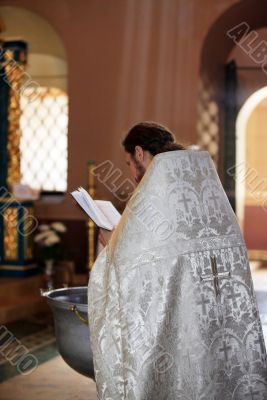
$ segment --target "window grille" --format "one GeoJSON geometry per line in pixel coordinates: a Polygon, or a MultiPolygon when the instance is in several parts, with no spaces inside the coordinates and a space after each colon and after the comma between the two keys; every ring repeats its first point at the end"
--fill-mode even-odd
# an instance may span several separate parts
{"type": "Polygon", "coordinates": [[[42,191],[66,191],[67,185],[67,142],[68,120],[68,97],[66,93],[60,89],[51,87],[37,87],[37,93],[32,93],[32,89],[24,90],[21,96],[21,117],[20,121],[21,133],[20,149],[21,153],[21,182],[42,191]]]}

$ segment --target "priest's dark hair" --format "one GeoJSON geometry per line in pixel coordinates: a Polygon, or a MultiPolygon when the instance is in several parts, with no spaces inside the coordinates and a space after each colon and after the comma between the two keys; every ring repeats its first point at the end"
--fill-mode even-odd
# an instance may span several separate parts
{"type": "Polygon", "coordinates": [[[182,150],[187,149],[181,144],[177,143],[173,134],[168,128],[164,126],[154,122],[142,122],[135,125],[131,128],[123,140],[122,144],[126,152],[135,155],[135,146],[140,146],[144,150],[148,151],[154,156],[157,154],[169,151],[182,150]]]}

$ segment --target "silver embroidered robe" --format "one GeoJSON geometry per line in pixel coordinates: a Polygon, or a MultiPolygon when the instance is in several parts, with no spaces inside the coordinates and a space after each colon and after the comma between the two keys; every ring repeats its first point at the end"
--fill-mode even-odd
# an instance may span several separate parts
{"type": "Polygon", "coordinates": [[[145,175],[132,196],[108,245],[97,258],[90,277],[88,293],[88,310],[96,380],[99,399],[106,400],[267,400],[267,370],[265,345],[247,257],[247,251],[238,224],[208,152],[204,151],[183,150],[159,154],[154,157],[145,175]]]}

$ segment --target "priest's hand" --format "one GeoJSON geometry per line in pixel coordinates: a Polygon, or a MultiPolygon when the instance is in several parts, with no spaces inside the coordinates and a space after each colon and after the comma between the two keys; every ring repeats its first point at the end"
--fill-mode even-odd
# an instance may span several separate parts
{"type": "Polygon", "coordinates": [[[114,229],[111,231],[101,228],[100,227],[99,234],[99,239],[100,243],[104,246],[106,246],[114,230],[114,229]]]}

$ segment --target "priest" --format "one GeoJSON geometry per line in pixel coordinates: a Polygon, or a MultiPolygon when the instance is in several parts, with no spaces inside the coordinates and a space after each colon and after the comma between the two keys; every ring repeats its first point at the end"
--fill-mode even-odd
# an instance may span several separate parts
{"type": "Polygon", "coordinates": [[[176,143],[171,132],[161,125],[146,122],[135,125],[123,141],[127,162],[138,185],[129,201],[120,221],[104,249],[97,258],[90,277],[88,293],[89,320],[98,398],[104,400],[267,400],[267,363],[264,339],[252,282],[245,244],[234,213],[230,205],[208,152],[204,151],[188,150],[176,143]]]}

